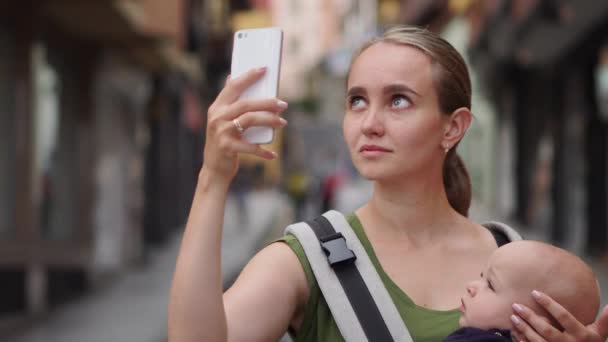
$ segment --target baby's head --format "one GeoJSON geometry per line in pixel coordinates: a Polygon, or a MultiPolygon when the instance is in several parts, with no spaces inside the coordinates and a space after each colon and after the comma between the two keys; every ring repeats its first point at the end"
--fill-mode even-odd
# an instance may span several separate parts
{"type": "Polygon", "coordinates": [[[575,255],[554,246],[536,241],[517,241],[505,245],[496,250],[490,257],[487,268],[483,272],[480,279],[472,282],[467,286],[467,293],[462,299],[460,326],[465,327],[474,327],[484,329],[496,328],[510,330],[512,326],[510,319],[513,303],[524,304],[546,319],[561,330],[557,322],[533,300],[531,294],[532,290],[538,290],[552,297],[582,323],[586,325],[594,321],[599,310],[600,294],[598,282],[590,267],[575,255]]]}

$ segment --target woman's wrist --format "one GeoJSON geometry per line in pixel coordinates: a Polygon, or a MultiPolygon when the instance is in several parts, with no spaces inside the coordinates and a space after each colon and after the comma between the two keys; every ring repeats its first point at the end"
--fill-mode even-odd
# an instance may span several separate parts
{"type": "Polygon", "coordinates": [[[218,175],[207,169],[204,166],[199,173],[197,186],[196,191],[198,193],[207,193],[211,192],[216,194],[227,193],[230,185],[231,179],[226,179],[225,175],[218,175]]]}

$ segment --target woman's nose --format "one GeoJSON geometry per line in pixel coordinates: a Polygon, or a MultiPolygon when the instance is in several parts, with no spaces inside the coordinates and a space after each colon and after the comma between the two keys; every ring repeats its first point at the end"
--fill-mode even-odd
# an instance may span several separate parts
{"type": "Polygon", "coordinates": [[[384,125],[381,112],[378,109],[370,108],[364,119],[362,123],[362,133],[368,136],[380,136],[384,135],[385,131],[384,125]]]}

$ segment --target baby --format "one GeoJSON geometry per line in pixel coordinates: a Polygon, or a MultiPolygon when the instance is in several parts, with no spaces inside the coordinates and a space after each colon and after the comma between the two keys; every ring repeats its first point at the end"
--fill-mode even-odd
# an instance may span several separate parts
{"type": "Polygon", "coordinates": [[[598,282],[590,267],[576,256],[562,249],[537,241],[516,241],[505,245],[494,252],[490,257],[487,268],[478,280],[471,282],[467,287],[467,293],[462,299],[460,324],[461,328],[446,338],[443,342],[470,341],[512,341],[509,330],[512,326],[510,319],[512,312],[512,305],[516,303],[525,305],[549,321],[554,327],[563,330],[557,321],[536,303],[530,294],[534,289],[543,292],[558,302],[583,324],[587,325],[595,320],[600,305],[600,294],[598,282]]]}

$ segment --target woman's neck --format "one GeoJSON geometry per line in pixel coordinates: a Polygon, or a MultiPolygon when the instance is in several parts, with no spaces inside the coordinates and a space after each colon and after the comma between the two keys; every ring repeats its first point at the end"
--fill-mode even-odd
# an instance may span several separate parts
{"type": "Polygon", "coordinates": [[[365,206],[361,208],[359,214],[366,220],[373,224],[367,229],[375,229],[373,233],[379,233],[387,237],[406,237],[413,242],[417,241],[422,242],[429,239],[433,240],[440,234],[445,234],[448,227],[453,227],[455,222],[463,218],[450,206],[442,183],[417,179],[416,181],[398,183],[394,182],[375,182],[372,198],[365,206]]]}

